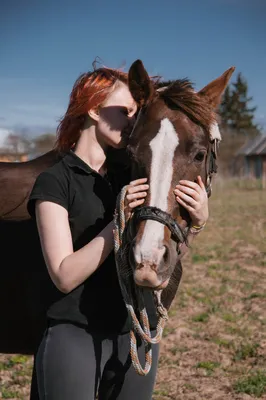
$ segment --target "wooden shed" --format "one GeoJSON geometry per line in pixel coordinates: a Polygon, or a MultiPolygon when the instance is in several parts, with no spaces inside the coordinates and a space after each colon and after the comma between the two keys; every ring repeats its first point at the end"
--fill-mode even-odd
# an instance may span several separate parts
{"type": "Polygon", "coordinates": [[[261,135],[250,141],[241,147],[237,152],[236,157],[243,157],[244,162],[243,175],[250,178],[261,179],[264,183],[263,187],[266,187],[266,135],[261,135]]]}

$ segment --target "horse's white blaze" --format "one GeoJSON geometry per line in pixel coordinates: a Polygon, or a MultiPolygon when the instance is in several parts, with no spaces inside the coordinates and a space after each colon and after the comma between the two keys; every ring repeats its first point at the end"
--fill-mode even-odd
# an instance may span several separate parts
{"type": "MultiPolygon", "coordinates": [[[[172,123],[166,118],[161,121],[161,125],[159,131],[150,143],[151,153],[152,153],[151,162],[151,170],[149,186],[150,198],[150,205],[157,207],[164,211],[167,211],[168,201],[168,196],[171,185],[173,173],[173,160],[175,151],[179,143],[179,138],[172,123]]],[[[139,243],[136,247],[135,256],[137,262],[139,263],[146,260],[156,262],[156,258],[160,256],[159,252],[155,250],[161,249],[164,237],[164,225],[156,221],[147,220],[142,237],[139,243]]]]}
{"type": "Polygon", "coordinates": [[[221,136],[218,124],[216,123],[215,123],[211,125],[210,130],[210,136],[211,140],[218,139],[220,142],[221,140],[221,136]]]}

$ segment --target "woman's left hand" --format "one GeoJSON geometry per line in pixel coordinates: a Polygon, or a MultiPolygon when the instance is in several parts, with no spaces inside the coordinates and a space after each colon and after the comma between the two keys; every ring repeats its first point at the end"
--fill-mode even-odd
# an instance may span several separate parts
{"type": "Polygon", "coordinates": [[[204,225],[207,221],[209,216],[208,203],[208,198],[205,186],[200,176],[197,176],[198,183],[186,180],[180,180],[179,183],[174,191],[176,197],[176,201],[188,211],[190,215],[192,221],[192,225],[196,226],[200,226],[204,225]]]}
{"type": "Polygon", "coordinates": [[[147,178],[141,178],[130,182],[128,186],[127,187],[127,191],[125,199],[125,212],[126,220],[129,218],[134,208],[135,208],[143,204],[147,195],[147,190],[149,189],[149,185],[147,183],[147,178]]]}

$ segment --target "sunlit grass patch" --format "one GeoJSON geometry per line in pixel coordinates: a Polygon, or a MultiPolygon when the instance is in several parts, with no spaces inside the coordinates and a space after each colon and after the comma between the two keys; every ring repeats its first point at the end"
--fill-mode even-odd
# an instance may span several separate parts
{"type": "Polygon", "coordinates": [[[168,317],[171,318],[175,317],[177,313],[177,310],[175,309],[169,309],[168,313],[168,317]]]}
{"type": "Polygon", "coordinates": [[[18,391],[15,391],[5,387],[1,387],[0,391],[1,399],[11,399],[18,398],[22,399],[18,391]]]}
{"type": "Polygon", "coordinates": [[[236,348],[234,356],[234,361],[245,360],[248,358],[257,357],[258,355],[258,351],[259,347],[260,347],[258,343],[242,343],[236,348]]]}
{"type": "Polygon", "coordinates": [[[169,334],[173,334],[175,332],[175,328],[169,327],[170,326],[166,326],[163,331],[163,337],[167,337],[169,334]]]}
{"type": "Polygon", "coordinates": [[[167,398],[169,394],[169,390],[165,389],[157,389],[159,390],[154,390],[153,395],[155,396],[154,399],[155,400],[161,400],[163,395],[163,398],[167,396],[167,398]]]}
{"type": "Polygon", "coordinates": [[[168,313],[169,316],[175,316],[177,314],[177,310],[181,308],[185,308],[187,305],[186,293],[182,292],[178,294],[177,293],[176,306],[175,310],[170,309],[170,314],[168,313]]]}
{"type": "Polygon", "coordinates": [[[170,368],[176,368],[179,364],[179,360],[173,359],[173,357],[169,357],[169,355],[167,354],[163,355],[161,355],[159,359],[159,368],[162,367],[168,366],[170,368]]]}
{"type": "Polygon", "coordinates": [[[221,316],[224,321],[229,322],[236,322],[239,318],[240,317],[232,313],[226,312],[228,313],[223,313],[221,316]]]}
{"type": "Polygon", "coordinates": [[[205,312],[198,314],[193,316],[192,319],[193,322],[200,322],[204,323],[208,322],[209,318],[209,314],[205,312]]]}
{"type": "Polygon", "coordinates": [[[179,353],[184,353],[188,351],[189,350],[188,347],[182,346],[178,346],[176,345],[169,349],[169,351],[174,355],[175,355],[179,353]]]}
{"type": "Polygon", "coordinates": [[[196,254],[192,254],[192,262],[195,263],[204,263],[210,260],[211,258],[212,260],[212,256],[205,254],[200,254],[194,253],[196,254]]]}
{"type": "Polygon", "coordinates": [[[233,342],[229,340],[222,338],[217,337],[215,338],[210,339],[216,344],[222,347],[226,348],[230,349],[229,348],[233,347],[233,342]]]}
{"type": "Polygon", "coordinates": [[[6,370],[11,369],[16,365],[24,365],[28,363],[28,361],[31,361],[31,358],[28,356],[17,354],[19,355],[13,355],[9,357],[6,361],[0,363],[0,370],[6,370]]]}
{"type": "Polygon", "coordinates": [[[249,338],[250,336],[250,330],[246,328],[247,329],[236,326],[229,325],[225,327],[225,332],[226,332],[233,335],[238,336],[245,338],[249,338]]]}
{"type": "Polygon", "coordinates": [[[211,375],[214,371],[216,368],[220,367],[220,363],[211,361],[201,361],[203,362],[198,362],[195,366],[195,368],[200,369],[204,369],[208,375],[211,375]]]}
{"type": "Polygon", "coordinates": [[[265,371],[261,371],[259,370],[239,379],[234,383],[233,388],[237,393],[244,393],[248,394],[252,396],[259,397],[266,393],[266,375],[265,371]]]}
{"type": "Polygon", "coordinates": [[[266,297],[266,293],[262,293],[254,292],[243,298],[244,301],[246,301],[258,298],[265,299],[266,297]]]}
{"type": "Polygon", "coordinates": [[[190,383],[186,383],[182,386],[187,390],[192,391],[197,391],[197,387],[194,385],[190,383]]]}

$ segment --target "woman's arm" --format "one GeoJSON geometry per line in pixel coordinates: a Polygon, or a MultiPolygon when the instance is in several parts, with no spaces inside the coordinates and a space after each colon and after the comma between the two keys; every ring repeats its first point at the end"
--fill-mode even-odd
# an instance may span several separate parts
{"type": "Polygon", "coordinates": [[[75,252],[73,250],[72,238],[69,225],[67,209],[57,204],[47,201],[42,201],[38,200],[36,203],[36,213],[37,223],[43,254],[51,279],[59,290],[65,293],[70,292],[85,280],[102,264],[113,248],[113,222],[109,223],[95,238],[82,248],[75,252]]]}
{"type": "MultiPolygon", "coordinates": [[[[36,203],[36,216],[38,229],[43,253],[50,277],[58,289],[63,292],[67,293],[73,290],[88,278],[104,261],[113,249],[114,245],[113,231],[114,227],[113,221],[108,224],[97,236],[86,245],[80,249],[74,252],[71,233],[69,225],[68,214],[67,210],[63,207],[53,202],[37,200],[36,203]]],[[[130,210],[142,204],[147,194],[148,185],[146,183],[147,179],[140,179],[130,183],[128,189],[127,204],[130,210]]]]}

